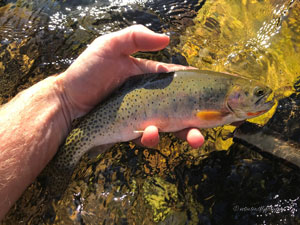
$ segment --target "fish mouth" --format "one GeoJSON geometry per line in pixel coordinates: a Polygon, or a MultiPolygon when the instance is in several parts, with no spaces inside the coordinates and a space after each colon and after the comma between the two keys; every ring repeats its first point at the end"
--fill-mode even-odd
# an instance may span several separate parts
{"type": "Polygon", "coordinates": [[[274,101],[273,97],[271,96],[272,92],[272,90],[270,89],[268,89],[265,94],[260,97],[255,103],[256,107],[257,106],[260,104],[261,104],[261,110],[268,110],[275,104],[274,101]],[[264,102],[263,104],[260,103],[264,102]]]}

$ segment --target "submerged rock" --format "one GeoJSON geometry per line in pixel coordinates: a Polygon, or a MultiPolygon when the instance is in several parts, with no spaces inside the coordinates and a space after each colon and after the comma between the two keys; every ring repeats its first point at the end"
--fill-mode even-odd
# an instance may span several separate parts
{"type": "Polygon", "coordinates": [[[277,157],[285,160],[299,167],[300,168],[300,93],[295,93],[290,96],[286,98],[279,100],[278,105],[276,111],[274,115],[265,126],[261,127],[254,124],[249,123],[245,123],[237,129],[234,133],[234,137],[237,142],[241,142],[245,144],[249,144],[259,149],[260,151],[269,153],[277,157]]]}

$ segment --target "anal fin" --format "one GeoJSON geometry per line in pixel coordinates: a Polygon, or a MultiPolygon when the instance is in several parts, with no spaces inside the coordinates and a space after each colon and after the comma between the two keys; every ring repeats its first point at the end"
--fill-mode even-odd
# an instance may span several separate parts
{"type": "Polygon", "coordinates": [[[104,152],[113,146],[115,144],[106,144],[104,145],[96,146],[89,150],[88,155],[89,158],[91,159],[95,158],[100,154],[104,152]]]}

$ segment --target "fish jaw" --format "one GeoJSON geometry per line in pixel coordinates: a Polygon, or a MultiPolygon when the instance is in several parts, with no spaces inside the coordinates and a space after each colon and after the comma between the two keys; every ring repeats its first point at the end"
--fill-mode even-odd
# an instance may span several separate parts
{"type": "MultiPolygon", "coordinates": [[[[241,110],[235,109],[233,112],[239,120],[243,120],[253,118],[261,115],[267,112],[273,107],[275,103],[272,101],[268,101],[270,102],[267,102],[262,105],[259,106],[261,107],[254,108],[256,109],[250,111],[246,111],[246,112],[241,110]]],[[[230,108],[229,110],[231,110],[230,108]]]]}
{"type": "Polygon", "coordinates": [[[248,118],[252,118],[258,116],[259,116],[267,112],[273,107],[275,103],[273,97],[272,99],[268,101],[272,92],[270,89],[266,94],[255,103],[255,105],[257,105],[262,102],[264,102],[264,103],[258,106],[257,106],[256,110],[252,112],[250,111],[246,113],[246,114],[248,118]]]}
{"type": "Polygon", "coordinates": [[[248,118],[252,118],[263,114],[269,111],[274,105],[275,104],[274,101],[271,101],[267,102],[261,106],[259,110],[254,112],[247,112],[247,114],[248,118]]]}

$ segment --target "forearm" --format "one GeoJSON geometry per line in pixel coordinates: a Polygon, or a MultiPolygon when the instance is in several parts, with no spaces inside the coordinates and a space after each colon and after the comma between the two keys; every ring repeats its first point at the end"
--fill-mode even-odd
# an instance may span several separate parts
{"type": "Polygon", "coordinates": [[[8,103],[0,108],[0,200],[0,220],[31,182],[32,183],[37,176],[54,155],[67,133],[71,122],[71,117],[65,105],[59,86],[56,81],[56,77],[49,77],[19,94],[8,103]]]}

